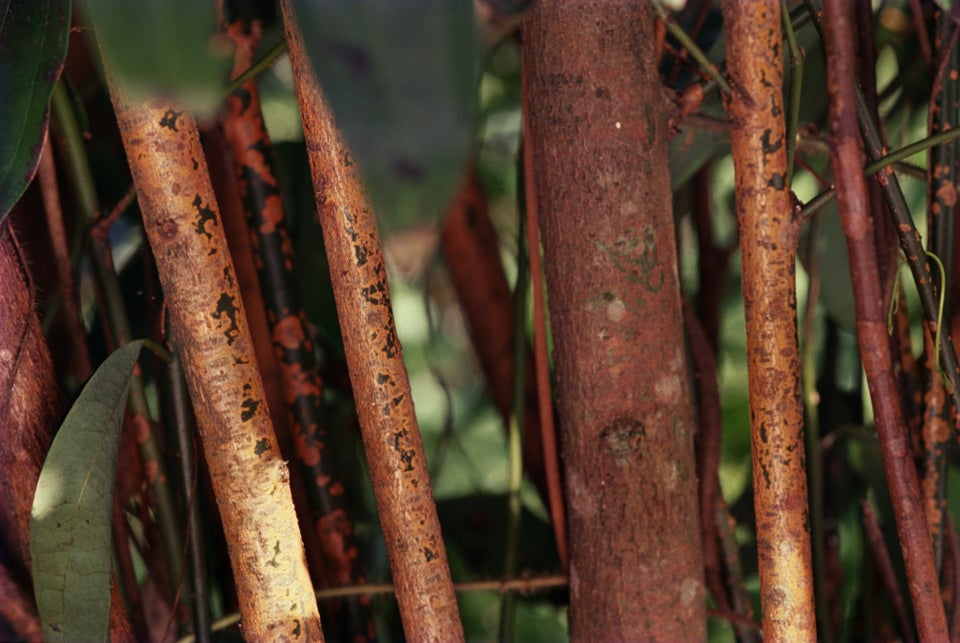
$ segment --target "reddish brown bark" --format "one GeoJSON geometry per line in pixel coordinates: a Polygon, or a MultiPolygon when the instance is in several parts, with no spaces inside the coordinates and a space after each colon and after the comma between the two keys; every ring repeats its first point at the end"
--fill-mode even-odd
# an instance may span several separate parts
{"type": "Polygon", "coordinates": [[[827,76],[830,99],[831,157],[840,215],[846,239],[854,294],[859,348],[874,410],[874,416],[902,548],[914,611],[921,640],[930,641],[946,640],[948,634],[929,534],[927,529],[917,474],[909,447],[899,394],[894,374],[884,306],[884,293],[881,286],[866,184],[862,171],[862,157],[857,126],[853,41],[855,33],[846,0],[831,0],[825,3],[824,30],[827,52],[827,76]]]}
{"type": "Polygon", "coordinates": [[[18,552],[29,566],[29,531],[32,503],[38,477],[60,413],[62,400],[57,386],[52,362],[33,308],[34,298],[29,273],[13,231],[12,223],[9,219],[0,226],[0,350],[0,521],[12,552],[18,552]]]}
{"type": "Polygon", "coordinates": [[[365,196],[355,163],[334,125],[333,118],[310,68],[288,0],[281,3],[323,237],[357,410],[406,637],[412,641],[456,641],[464,638],[456,602],[406,371],[394,323],[383,255],[376,219],[365,196]]]}
{"type": "Polygon", "coordinates": [[[727,103],[734,165],[742,263],[744,308],[746,321],[754,487],[764,640],[769,641],[816,640],[806,486],[800,365],[796,316],[795,268],[798,222],[794,220],[785,174],[787,165],[782,93],[781,4],[779,0],[746,3],[728,0],[722,4],[727,45],[727,60],[733,92],[727,103]]]}
{"type": "Polygon", "coordinates": [[[57,283],[69,344],[69,352],[72,367],[70,372],[80,381],[85,381],[93,371],[80,312],[75,280],[71,263],[58,186],[52,146],[48,137],[43,149],[38,171],[38,180],[42,193],[46,218],[57,276],[57,283]]]}
{"type": "Polygon", "coordinates": [[[291,497],[286,466],[279,453],[233,267],[227,247],[195,122],[189,115],[163,99],[131,104],[114,85],[111,92],[120,130],[138,194],[148,240],[153,251],[170,318],[182,355],[186,377],[223,524],[236,584],[245,637],[253,640],[286,639],[322,640],[323,636],[291,497]]]}
{"type": "Polygon", "coordinates": [[[701,640],[705,638],[705,604],[693,448],[693,420],[683,340],[669,174],[666,164],[670,107],[656,71],[653,9],[649,3],[625,3],[618,0],[571,1],[536,3],[523,28],[523,56],[532,156],[541,224],[555,353],[558,404],[569,514],[570,576],[570,623],[572,640],[701,640]]]}
{"type": "MultiPolygon", "coordinates": [[[[497,233],[490,218],[486,198],[476,176],[471,174],[455,202],[449,209],[442,229],[441,242],[453,285],[468,323],[482,371],[486,376],[492,399],[502,417],[509,418],[512,411],[513,333],[514,305],[513,296],[502,267],[497,233]]],[[[540,423],[532,355],[527,354],[523,436],[524,468],[546,498],[546,486],[540,434],[540,423]]]]}
{"type": "MultiPolygon", "coordinates": [[[[35,295],[27,267],[14,234],[11,219],[6,219],[0,226],[0,354],[0,529],[7,538],[10,551],[18,552],[29,568],[29,530],[32,504],[37,482],[60,412],[62,401],[57,385],[52,361],[37,318],[33,309],[35,295]]],[[[129,641],[134,639],[132,629],[124,611],[122,598],[114,582],[112,589],[110,620],[110,632],[113,640],[129,641]]]]}
{"type": "Polygon", "coordinates": [[[43,641],[43,634],[36,608],[31,597],[14,580],[4,566],[0,564],[0,616],[10,627],[18,638],[25,641],[43,641]]]}
{"type": "Polygon", "coordinates": [[[708,334],[689,306],[685,305],[683,310],[696,386],[699,427],[696,442],[696,455],[699,489],[700,523],[706,585],[719,609],[725,611],[730,610],[730,603],[724,580],[719,538],[715,524],[715,516],[722,506],[719,481],[719,467],[722,450],[722,419],[715,358],[708,334]]]}

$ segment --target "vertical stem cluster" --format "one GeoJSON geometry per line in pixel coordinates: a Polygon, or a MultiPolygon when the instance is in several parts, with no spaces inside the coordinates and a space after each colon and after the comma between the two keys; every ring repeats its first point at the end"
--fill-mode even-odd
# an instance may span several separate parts
{"type": "Polygon", "coordinates": [[[782,92],[781,8],[778,0],[748,3],[727,0],[722,4],[732,91],[727,104],[735,173],[736,200],[742,258],[743,290],[746,322],[754,486],[764,639],[768,641],[816,640],[807,504],[799,350],[796,323],[795,265],[798,224],[794,219],[786,182],[787,162],[782,92]]]}
{"type": "Polygon", "coordinates": [[[682,325],[669,174],[666,164],[669,106],[657,72],[652,4],[615,0],[536,2],[524,26],[523,60],[531,151],[539,210],[554,340],[558,403],[569,514],[570,627],[572,640],[705,640],[705,604],[693,445],[693,419],[682,325]]]}
{"type": "Polygon", "coordinates": [[[318,209],[357,410],[406,637],[413,641],[456,641],[464,638],[412,399],[408,377],[394,323],[383,255],[376,219],[365,196],[355,163],[334,125],[333,116],[310,69],[289,0],[281,2],[318,209]]]}
{"type": "Polygon", "coordinates": [[[245,637],[253,640],[286,639],[322,640],[323,636],[289,488],[287,468],[281,457],[273,431],[232,262],[229,255],[195,122],[190,115],[161,99],[132,104],[115,85],[110,89],[121,133],[139,197],[146,233],[154,254],[171,321],[181,350],[187,379],[234,570],[245,637]]]}
{"type": "MultiPolygon", "coordinates": [[[[285,408],[294,440],[294,453],[298,467],[304,475],[311,522],[319,540],[326,581],[333,587],[365,582],[356,535],[348,512],[346,488],[331,447],[322,409],[323,382],[320,376],[307,319],[299,301],[293,251],[273,156],[273,147],[263,121],[256,81],[251,79],[229,97],[222,121],[226,138],[232,148],[234,167],[247,220],[279,370],[285,408]]],[[[248,24],[238,18],[225,29],[236,46],[234,77],[254,64],[254,51],[260,39],[260,21],[248,24]]],[[[370,597],[352,596],[344,600],[343,634],[362,640],[374,637],[370,597]]]]}
{"type": "Polygon", "coordinates": [[[831,158],[841,219],[847,244],[854,294],[859,347],[874,410],[875,422],[892,500],[919,632],[923,641],[947,640],[946,621],[915,467],[906,433],[899,394],[893,372],[891,353],[883,306],[884,296],[881,287],[866,185],[862,172],[862,160],[857,123],[853,42],[854,34],[847,0],[830,0],[825,3],[824,30],[827,52],[827,75],[830,100],[831,158]]]}

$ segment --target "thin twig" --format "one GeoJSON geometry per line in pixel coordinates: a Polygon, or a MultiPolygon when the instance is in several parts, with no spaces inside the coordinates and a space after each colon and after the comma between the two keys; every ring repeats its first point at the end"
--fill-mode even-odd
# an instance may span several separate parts
{"type": "Polygon", "coordinates": [[[700,66],[717,84],[728,95],[732,90],[726,80],[714,65],[710,61],[706,55],[686,33],[682,28],[670,20],[660,0],[650,0],[652,4],[669,33],[685,48],[700,66]]]}

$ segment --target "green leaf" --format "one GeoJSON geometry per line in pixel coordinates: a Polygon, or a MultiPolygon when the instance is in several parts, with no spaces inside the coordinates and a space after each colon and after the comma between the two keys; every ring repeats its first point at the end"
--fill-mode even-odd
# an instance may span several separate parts
{"type": "Polygon", "coordinates": [[[473,137],[479,63],[479,50],[472,3],[464,0],[325,0],[294,0],[293,5],[313,68],[361,171],[382,225],[393,230],[418,222],[431,221],[443,211],[461,180],[473,137]]]}
{"type": "Polygon", "coordinates": [[[142,99],[160,94],[168,96],[202,118],[211,115],[221,104],[229,78],[232,48],[225,36],[219,35],[214,3],[209,1],[179,0],[88,0],[85,5],[95,27],[108,70],[132,97],[142,99]]]}
{"type": "Polygon", "coordinates": [[[33,503],[30,536],[32,571],[37,603],[46,640],[91,641],[108,639],[111,572],[113,556],[111,544],[111,517],[119,438],[131,377],[144,340],[137,340],[115,351],[95,372],[68,413],[54,439],[40,475],[33,503]]]}
{"type": "Polygon", "coordinates": [[[50,95],[63,67],[71,17],[71,2],[67,0],[0,0],[0,84],[3,96],[0,100],[0,206],[0,222],[6,216],[23,193],[35,174],[47,129],[50,95]]]}

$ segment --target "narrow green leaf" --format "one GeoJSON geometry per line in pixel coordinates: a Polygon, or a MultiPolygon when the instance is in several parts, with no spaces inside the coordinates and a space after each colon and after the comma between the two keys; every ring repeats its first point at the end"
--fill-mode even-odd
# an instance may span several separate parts
{"type": "Polygon", "coordinates": [[[94,25],[109,71],[121,82],[128,93],[140,99],[163,93],[188,108],[199,117],[209,116],[219,106],[229,79],[232,49],[225,37],[218,33],[214,2],[189,0],[89,0],[84,3],[94,25]]]}
{"type": "Polygon", "coordinates": [[[382,225],[394,229],[419,221],[431,221],[442,212],[461,179],[473,136],[479,62],[479,50],[472,3],[461,0],[324,0],[293,0],[294,9],[313,68],[362,173],[382,225]]]}
{"type": "Polygon", "coordinates": [[[6,216],[23,193],[35,174],[47,129],[50,95],[62,69],[67,47],[72,3],[68,0],[0,0],[0,87],[3,95],[0,101],[0,203],[0,222],[6,216]]]}
{"type": "Polygon", "coordinates": [[[119,438],[131,377],[144,340],[137,340],[115,351],[95,372],[68,413],[52,443],[40,475],[32,509],[30,541],[34,587],[45,638],[49,641],[95,641],[108,639],[111,571],[113,558],[110,526],[119,438]]]}

